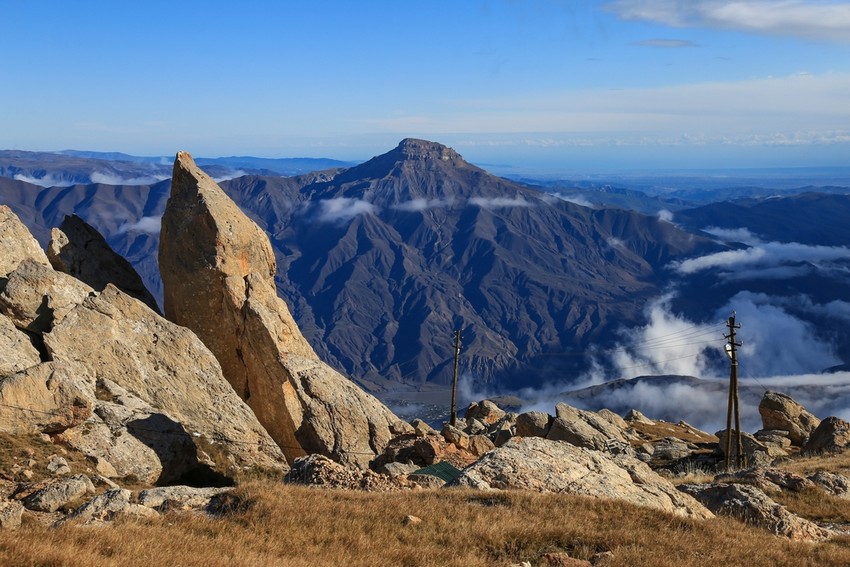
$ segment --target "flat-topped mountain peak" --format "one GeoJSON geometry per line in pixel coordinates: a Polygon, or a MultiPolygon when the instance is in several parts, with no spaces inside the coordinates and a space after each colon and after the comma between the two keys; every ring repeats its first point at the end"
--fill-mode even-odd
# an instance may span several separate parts
{"type": "Polygon", "coordinates": [[[438,160],[442,161],[463,160],[462,156],[453,149],[440,143],[419,139],[411,138],[407,138],[402,140],[396,148],[387,153],[389,154],[412,160],[438,160]]]}

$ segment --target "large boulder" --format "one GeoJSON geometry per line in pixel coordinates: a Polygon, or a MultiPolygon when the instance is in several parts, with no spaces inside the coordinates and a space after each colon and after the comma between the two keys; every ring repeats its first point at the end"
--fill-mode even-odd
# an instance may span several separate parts
{"type": "Polygon", "coordinates": [[[15,327],[9,318],[0,313],[0,377],[6,376],[34,366],[40,362],[40,355],[38,351],[33,345],[28,336],[15,327]]]}
{"type": "Polygon", "coordinates": [[[45,512],[53,512],[88,494],[94,495],[95,489],[90,479],[84,475],[80,474],[71,477],[51,480],[43,486],[26,497],[23,502],[26,508],[36,511],[45,512]]]}
{"type": "MultiPolygon", "coordinates": [[[[121,428],[161,459],[166,470],[172,470],[167,461],[187,458],[186,448],[192,449],[188,457],[198,464],[209,460],[211,451],[224,453],[228,462],[237,467],[256,467],[282,471],[286,469],[282,454],[248,407],[234,392],[223,376],[217,360],[193,333],[166,320],[110,284],[99,294],[93,294],[69,312],[44,338],[46,349],[57,364],[75,363],[85,368],[92,377],[90,384],[92,397],[99,398],[95,410],[98,428],[64,432],[65,437],[70,444],[75,437],[80,447],[84,445],[88,436],[100,432],[106,435],[115,427],[121,428]],[[109,384],[116,384],[122,391],[110,388],[109,384]]],[[[112,445],[97,444],[108,451],[112,445]]],[[[173,473],[179,477],[179,465],[173,473]]]]}
{"type": "Polygon", "coordinates": [[[399,419],[376,399],[320,361],[299,330],[284,301],[277,296],[275,283],[276,263],[268,238],[194,162],[188,153],[179,152],[175,160],[171,191],[161,225],[159,263],[164,286],[164,308],[167,318],[194,331],[216,356],[232,388],[247,402],[290,461],[307,453],[322,453],[339,461],[365,467],[392,437],[390,429],[399,419]]]}
{"type": "Polygon", "coordinates": [[[837,417],[832,416],[823,420],[817,428],[812,433],[803,449],[803,453],[812,455],[815,454],[833,452],[842,452],[850,448],[850,423],[837,417]]]}
{"type": "Polygon", "coordinates": [[[66,430],[52,438],[55,442],[85,454],[101,475],[110,478],[125,478],[148,484],[182,482],[187,477],[194,478],[196,482],[221,480],[209,470],[214,463],[206,461],[203,450],[195,445],[201,439],[196,439],[185,427],[163,411],[157,409],[106,378],[97,380],[97,400],[93,414],[82,426],[66,430]]]}
{"type": "Polygon", "coordinates": [[[101,522],[111,521],[122,516],[131,515],[130,511],[134,505],[130,502],[132,494],[129,490],[119,488],[109,490],[95,497],[56,522],[53,526],[60,527],[67,524],[86,525],[101,522]]]}
{"type": "Polygon", "coordinates": [[[98,291],[103,290],[107,284],[111,283],[129,295],[143,302],[155,312],[160,312],[156,301],[147,289],[138,273],[126,259],[114,252],[100,233],[93,227],[76,215],[70,215],[65,217],[59,228],[53,228],[47,250],[47,257],[54,269],[77,278],[98,291]]]}
{"type": "Polygon", "coordinates": [[[754,525],[768,530],[776,535],[799,541],[822,541],[830,537],[830,532],[821,527],[790,512],[784,507],[778,504],[756,487],[744,484],[721,484],[682,485],[678,488],[695,498],[715,514],[734,517],[750,525],[754,525]]]}
{"type": "Polygon", "coordinates": [[[59,364],[55,362],[47,362],[38,364],[0,380],[0,431],[12,434],[58,433],[81,424],[91,417],[94,404],[94,381],[84,366],[75,364],[59,364]]]}
{"type": "Polygon", "coordinates": [[[196,510],[206,510],[214,501],[233,489],[228,487],[192,487],[179,485],[175,486],[159,487],[140,491],[138,495],[138,504],[162,512],[191,509],[196,510]]]}
{"type": "Polygon", "coordinates": [[[792,444],[798,447],[802,447],[820,423],[819,419],[808,411],[804,407],[789,396],[782,393],[767,391],[761,401],[758,408],[763,422],[763,429],[786,431],[792,444]]]}
{"type": "Polygon", "coordinates": [[[7,316],[17,328],[38,334],[49,332],[67,313],[94,291],[91,287],[71,276],[56,271],[49,266],[29,258],[24,258],[10,274],[0,294],[0,312],[7,316]]]}
{"type": "Polygon", "coordinates": [[[612,457],[604,453],[566,443],[533,437],[521,438],[517,437],[484,455],[479,461],[465,469],[460,477],[446,486],[459,486],[487,490],[519,489],[546,492],[566,492],[629,502],[682,516],[701,518],[711,518],[712,514],[692,498],[679,492],[672,484],[651,470],[648,466],[634,458],[623,455],[612,457]]]}
{"type": "Polygon", "coordinates": [[[546,439],[561,441],[566,441],[576,446],[599,450],[605,450],[610,441],[627,444],[628,440],[623,429],[593,412],[575,408],[564,403],[557,403],[556,408],[556,416],[547,434],[546,439]]]}
{"type": "Polygon", "coordinates": [[[467,421],[471,419],[476,419],[486,425],[491,425],[497,422],[506,416],[506,412],[500,408],[496,403],[490,400],[483,400],[479,402],[472,402],[467,408],[464,417],[467,421]]]}
{"type": "Polygon", "coordinates": [[[8,206],[0,204],[0,278],[16,269],[22,260],[26,258],[32,259],[45,265],[49,265],[48,259],[36,240],[26,227],[8,206]]]}
{"type": "Polygon", "coordinates": [[[530,411],[518,415],[516,422],[516,435],[522,437],[541,437],[545,438],[549,432],[553,418],[545,412],[541,411],[530,411]]]}

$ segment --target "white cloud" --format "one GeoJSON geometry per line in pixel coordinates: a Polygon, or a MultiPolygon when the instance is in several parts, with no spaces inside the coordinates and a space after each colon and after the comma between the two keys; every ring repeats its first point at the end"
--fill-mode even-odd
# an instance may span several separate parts
{"type": "Polygon", "coordinates": [[[761,267],[776,266],[789,262],[808,262],[812,264],[850,258],[850,249],[846,247],[815,246],[798,243],[769,242],[756,244],[746,249],[720,252],[671,264],[673,268],[681,274],[690,274],[707,269],[718,268],[733,268],[757,266],[761,267]]]}
{"type": "Polygon", "coordinates": [[[321,222],[344,222],[350,220],[356,216],[362,214],[374,214],[377,210],[376,206],[366,201],[352,198],[335,198],[318,201],[319,210],[318,219],[321,222]]]}
{"type": "Polygon", "coordinates": [[[723,327],[717,322],[709,324],[697,324],[675,315],[670,310],[671,295],[666,295],[649,304],[646,310],[648,323],[641,327],[630,329],[625,335],[629,338],[621,346],[607,352],[606,355],[617,369],[618,378],[629,378],[643,374],[667,374],[701,376],[711,373],[711,358],[718,359],[723,345],[723,327]]]}
{"type": "Polygon", "coordinates": [[[850,42],[850,6],[846,2],[791,0],[767,0],[755,1],[723,0],[697,0],[685,2],[678,0],[617,0],[606,5],[608,9],[624,19],[652,21],[675,27],[695,27],[729,29],[764,34],[800,37],[811,39],[850,42]]]}
{"type": "Polygon", "coordinates": [[[586,207],[591,208],[595,208],[595,205],[582,195],[578,194],[574,195],[566,195],[558,193],[554,195],[561,200],[572,203],[577,205],[586,207]]]}
{"type": "Polygon", "coordinates": [[[433,199],[418,198],[403,202],[402,202],[394,206],[393,209],[409,212],[418,212],[430,209],[447,207],[452,205],[454,201],[453,199],[433,199]]]}
{"type": "Polygon", "coordinates": [[[657,216],[660,220],[665,222],[672,223],[673,221],[673,216],[674,216],[672,212],[666,209],[662,209],[658,211],[657,216]]]}
{"type": "Polygon", "coordinates": [[[672,39],[664,39],[658,38],[656,39],[650,39],[634,42],[635,45],[646,47],[670,49],[683,48],[690,48],[697,47],[697,44],[686,40],[672,39]]]}
{"type": "Polygon", "coordinates": [[[128,232],[141,232],[149,234],[159,234],[161,227],[161,216],[144,216],[136,222],[123,224],[117,229],[117,234],[122,234],[128,232]]]}
{"type": "Polygon", "coordinates": [[[64,180],[54,176],[52,174],[48,174],[40,178],[29,176],[22,174],[17,174],[12,177],[16,180],[44,187],[67,187],[73,185],[73,181],[64,180]]]}
{"type": "Polygon", "coordinates": [[[788,312],[792,310],[842,319],[850,317],[850,305],[845,302],[833,302],[823,305],[815,304],[807,297],[783,298],[743,291],[737,294],[715,313],[715,322],[698,323],[674,314],[670,307],[673,295],[662,296],[649,304],[646,309],[647,324],[623,330],[621,343],[613,348],[595,353],[596,370],[583,378],[582,383],[591,384],[607,380],[633,377],[648,374],[666,374],[702,377],[716,377],[728,372],[727,360],[723,351],[727,329],[725,322],[730,313],[737,312],[736,321],[742,325],[737,337],[744,343],[739,350],[742,365],[746,366],[749,373],[758,376],[785,375],[818,371],[842,363],[835,354],[833,345],[818,339],[809,324],[788,312]],[[600,368],[610,368],[602,374],[600,368]]]}
{"type": "Polygon", "coordinates": [[[162,175],[152,175],[136,177],[126,177],[112,173],[108,173],[95,171],[89,176],[92,183],[111,185],[148,185],[153,184],[168,178],[168,176],[162,175]]]}
{"type": "Polygon", "coordinates": [[[760,238],[752,233],[748,228],[740,228],[730,229],[715,227],[702,228],[702,231],[715,236],[725,242],[737,242],[751,244],[755,244],[761,242],[760,238]]]}
{"type": "Polygon", "coordinates": [[[212,178],[217,183],[218,183],[247,175],[247,173],[243,170],[233,170],[227,174],[220,177],[212,178]]]}
{"type": "Polygon", "coordinates": [[[751,375],[764,376],[796,374],[822,370],[842,362],[835,354],[833,347],[817,338],[811,325],[788,313],[783,305],[789,300],[745,291],[737,294],[730,300],[722,312],[736,311],[737,321],[743,325],[737,334],[744,344],[740,349],[742,364],[751,375]]]}
{"type": "Polygon", "coordinates": [[[490,209],[510,207],[529,207],[533,206],[533,203],[524,199],[520,198],[499,197],[491,198],[475,197],[468,200],[470,204],[486,209],[490,209]]]}

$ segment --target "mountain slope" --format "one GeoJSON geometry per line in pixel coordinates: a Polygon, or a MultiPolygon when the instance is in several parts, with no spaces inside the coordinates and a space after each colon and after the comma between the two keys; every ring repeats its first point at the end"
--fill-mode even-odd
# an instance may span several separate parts
{"type": "MultiPolygon", "coordinates": [[[[724,248],[656,218],[622,210],[596,210],[572,204],[487,173],[445,146],[420,140],[404,140],[393,150],[347,170],[330,170],[291,178],[246,176],[221,183],[228,195],[269,234],[279,267],[276,283],[303,332],[323,360],[348,373],[373,392],[396,390],[402,385],[448,384],[451,379],[454,329],[463,329],[461,371],[502,387],[567,381],[584,366],[583,348],[612,341],[613,329],[642,322],[644,303],[658,294],[670,275],[667,265],[674,260],[724,248]]],[[[79,185],[44,189],[1,178],[3,196],[44,243],[47,227],[58,225],[65,214],[74,212],[104,233],[112,246],[135,264],[156,295],[161,296],[158,278],[154,276],[158,226],[168,189],[167,182],[146,186],[79,185]]]]}
{"type": "Polygon", "coordinates": [[[492,175],[466,162],[450,148],[419,140],[405,140],[394,150],[333,176],[285,180],[245,177],[224,184],[232,197],[266,226],[279,253],[279,288],[290,303],[303,331],[322,356],[376,387],[391,387],[391,382],[449,382],[453,349],[452,330],[463,328],[463,369],[482,379],[515,385],[542,382],[544,369],[561,373],[554,360],[575,371],[583,362],[580,356],[570,359],[539,356],[543,353],[574,351],[609,337],[613,325],[639,321],[645,300],[657,293],[669,260],[716,247],[655,218],[620,210],[594,210],[569,203],[492,175]]]}

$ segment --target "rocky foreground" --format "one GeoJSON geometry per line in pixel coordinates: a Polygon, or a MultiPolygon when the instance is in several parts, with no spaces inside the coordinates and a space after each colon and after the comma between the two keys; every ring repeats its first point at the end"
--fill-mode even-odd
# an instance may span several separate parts
{"type": "Polygon", "coordinates": [[[177,508],[224,514],[230,484],[259,473],[289,482],[342,489],[391,491],[460,486],[484,491],[521,490],[574,493],[596,498],[622,500],[678,516],[700,519],[727,514],[794,540],[823,541],[837,531],[796,517],[769,495],[817,488],[839,497],[850,497],[850,479],[830,472],[801,477],[775,467],[793,455],[845,451],[850,443],[850,424],[832,416],[821,421],[785,395],[767,392],[760,406],[765,429],[743,437],[748,469],[714,477],[710,482],[674,485],[671,478],[688,471],[719,471],[724,433],[713,435],[685,424],[653,421],[635,410],[623,417],[606,410],[591,412],[558,403],[553,416],[543,412],[511,413],[486,400],[471,405],[459,422],[438,432],[419,420],[409,424],[316,357],[274,289],[275,260],[268,238],[183,151],[175,159],[172,191],[163,220],[159,261],[165,287],[164,317],[127,262],[113,253],[95,230],[74,216],[52,231],[47,255],[9,207],[0,206],[0,440],[4,447],[0,467],[0,527],[18,528],[24,518],[53,526],[99,524],[124,516],[154,518],[177,508]]]}

